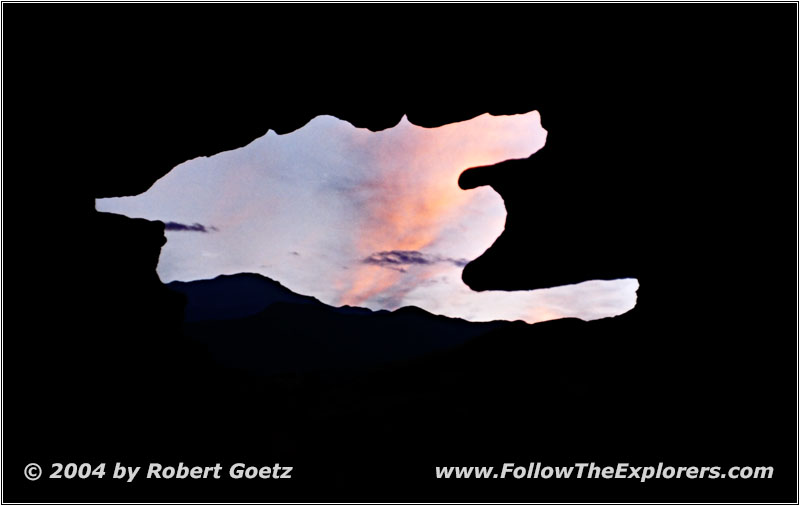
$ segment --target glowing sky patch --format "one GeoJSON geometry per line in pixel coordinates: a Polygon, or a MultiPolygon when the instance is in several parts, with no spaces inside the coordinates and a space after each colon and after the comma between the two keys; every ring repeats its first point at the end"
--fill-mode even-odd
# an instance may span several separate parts
{"type": "Polygon", "coordinates": [[[280,136],[271,131],[243,148],[185,162],[171,171],[140,196],[97,200],[97,210],[190,226],[167,229],[168,241],[162,250],[158,270],[162,281],[204,279],[241,272],[257,272],[277,280],[298,294],[311,295],[330,305],[355,305],[376,309],[392,309],[413,304],[431,312],[476,321],[501,319],[534,322],[569,316],[588,320],[621,314],[634,306],[637,280],[595,281],[543,290],[473,292],[460,280],[464,263],[481,255],[503,231],[506,213],[501,197],[488,186],[463,192],[456,182],[465,168],[494,164],[511,158],[526,158],[544,145],[546,135],[536,111],[521,115],[482,117],[433,129],[414,126],[404,118],[395,128],[374,133],[329,116],[320,116],[295,132],[280,136]]]}

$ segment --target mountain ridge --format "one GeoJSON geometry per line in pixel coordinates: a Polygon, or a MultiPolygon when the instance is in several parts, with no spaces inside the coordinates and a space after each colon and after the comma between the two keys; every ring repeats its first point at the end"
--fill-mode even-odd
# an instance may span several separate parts
{"type": "Polygon", "coordinates": [[[218,276],[213,279],[168,283],[166,287],[186,297],[184,332],[191,340],[202,342],[220,362],[227,366],[246,370],[254,374],[265,375],[321,370],[363,369],[394,361],[403,361],[461,345],[481,335],[519,322],[494,321],[490,322],[475,322],[434,314],[415,306],[405,306],[393,311],[377,311],[351,306],[332,307],[315,298],[295,293],[277,281],[254,272],[218,276]]]}
{"type": "MultiPolygon", "coordinates": [[[[276,303],[306,304],[325,307],[342,313],[353,314],[372,314],[395,313],[424,315],[437,318],[445,318],[449,320],[475,323],[465,319],[436,314],[414,305],[403,306],[393,310],[374,310],[364,307],[347,305],[335,306],[324,303],[315,297],[297,293],[276,280],[258,273],[244,272],[232,274],[221,274],[213,278],[187,281],[173,281],[165,284],[168,288],[187,297],[187,304],[185,310],[185,321],[190,322],[239,318],[255,315],[276,303]],[[253,300],[244,300],[248,296],[256,296],[253,300]]],[[[493,320],[485,323],[493,323],[510,322],[506,320],[493,320]]]]}

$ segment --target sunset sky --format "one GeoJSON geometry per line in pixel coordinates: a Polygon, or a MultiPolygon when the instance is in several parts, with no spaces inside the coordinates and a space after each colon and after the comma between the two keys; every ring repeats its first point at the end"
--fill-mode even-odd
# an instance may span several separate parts
{"type": "Polygon", "coordinates": [[[488,186],[466,191],[459,189],[457,179],[464,169],[514,158],[526,158],[543,146],[546,138],[536,111],[521,115],[495,117],[487,114],[466,121],[431,129],[411,125],[404,117],[396,127],[375,133],[330,116],[320,116],[295,132],[280,136],[271,131],[243,148],[184,162],[154,184],[147,192],[136,197],[97,199],[97,210],[167,222],[167,243],[162,249],[158,271],[162,281],[208,279],[224,273],[255,272],[273,278],[297,293],[314,296],[333,306],[348,305],[390,310],[407,305],[416,305],[434,313],[477,321],[500,319],[533,322],[568,316],[593,319],[619,314],[634,307],[637,280],[595,281],[543,290],[473,292],[460,279],[464,264],[482,254],[503,231],[506,213],[501,197],[488,186]]]}

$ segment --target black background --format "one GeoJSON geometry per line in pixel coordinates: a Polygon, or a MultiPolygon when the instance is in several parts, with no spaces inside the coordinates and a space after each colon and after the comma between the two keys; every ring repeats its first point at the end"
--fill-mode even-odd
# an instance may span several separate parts
{"type": "Polygon", "coordinates": [[[3,8],[3,186],[4,190],[3,501],[501,501],[795,502],[797,336],[792,324],[791,237],[796,209],[796,4],[524,5],[41,5],[4,3],[3,8]],[[527,289],[620,276],[639,278],[638,307],[622,317],[587,323],[570,320],[507,329],[441,355],[370,371],[263,379],[220,368],[206,352],[181,337],[181,298],[161,286],[154,272],[164,225],[96,215],[93,198],[140,193],[178,162],[244,145],[269,130],[291,131],[318,114],[332,114],[372,130],[392,126],[405,113],[415,125],[436,126],[485,113],[518,113],[539,109],[548,145],[528,160],[463,174],[461,185],[490,184],[504,197],[509,214],[505,233],[488,252],[465,268],[463,279],[474,289],[527,289]],[[654,480],[644,484],[611,480],[436,481],[433,465],[495,465],[532,461],[558,466],[580,462],[717,466],[774,466],[772,480],[654,480]],[[288,482],[202,482],[25,480],[21,471],[28,462],[107,462],[125,463],[293,465],[295,478],[288,482]]]}

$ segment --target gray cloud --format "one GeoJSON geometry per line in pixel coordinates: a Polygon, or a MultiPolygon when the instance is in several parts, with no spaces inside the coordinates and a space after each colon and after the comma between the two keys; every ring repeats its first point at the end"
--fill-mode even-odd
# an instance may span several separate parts
{"type": "Polygon", "coordinates": [[[451,263],[459,267],[463,267],[468,263],[468,259],[457,259],[425,254],[419,251],[411,250],[393,250],[389,251],[383,251],[374,253],[362,260],[363,263],[368,264],[377,265],[397,270],[401,272],[406,272],[404,266],[417,265],[428,265],[436,263],[446,262],[451,263]]]}
{"type": "Polygon", "coordinates": [[[184,224],[175,222],[165,222],[165,231],[184,231],[195,232],[208,233],[214,231],[218,231],[217,227],[211,226],[207,227],[199,223],[195,223],[191,225],[184,224]]]}
{"type": "Polygon", "coordinates": [[[418,251],[396,250],[373,253],[362,261],[365,263],[387,266],[393,266],[417,264],[430,264],[435,262],[431,257],[418,251]]]}
{"type": "Polygon", "coordinates": [[[451,263],[459,267],[463,267],[467,265],[470,261],[464,258],[458,259],[451,258],[447,258],[443,260],[451,263]]]}

